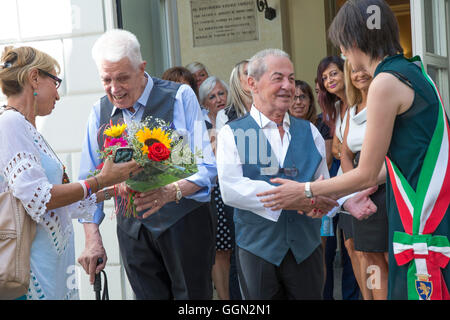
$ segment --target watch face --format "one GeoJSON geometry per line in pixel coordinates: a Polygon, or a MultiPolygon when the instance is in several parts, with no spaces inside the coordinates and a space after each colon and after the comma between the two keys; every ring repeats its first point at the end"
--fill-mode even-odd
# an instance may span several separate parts
{"type": "Polygon", "coordinates": [[[182,194],[181,191],[177,191],[176,196],[177,200],[180,200],[182,198],[182,194]]]}

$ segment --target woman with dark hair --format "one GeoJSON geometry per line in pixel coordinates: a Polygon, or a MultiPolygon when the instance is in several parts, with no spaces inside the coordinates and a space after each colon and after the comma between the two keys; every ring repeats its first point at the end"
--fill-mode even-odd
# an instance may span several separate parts
{"type": "Polygon", "coordinates": [[[330,56],[323,59],[319,64],[317,70],[317,83],[319,88],[318,97],[318,102],[324,115],[324,121],[329,127],[333,135],[334,134],[339,116],[342,119],[346,111],[347,107],[345,96],[345,84],[343,80],[344,64],[344,60],[337,56],[330,56]],[[339,105],[339,110],[337,110],[337,105],[339,105]]]}
{"type": "Polygon", "coordinates": [[[161,78],[161,79],[189,85],[195,93],[198,99],[198,89],[197,82],[193,74],[187,69],[183,67],[177,66],[178,67],[173,67],[166,70],[163,74],[161,78]]]}
{"type": "Polygon", "coordinates": [[[324,181],[298,183],[288,180],[275,179],[271,182],[282,184],[274,190],[260,194],[268,206],[276,210],[286,207],[297,207],[299,202],[311,196],[328,195],[342,196],[386,181],[387,205],[389,224],[389,262],[388,299],[433,300],[450,300],[448,289],[450,282],[450,268],[448,264],[450,255],[450,245],[448,237],[450,232],[450,163],[448,118],[436,87],[423,68],[419,56],[409,60],[404,57],[399,41],[398,25],[395,16],[384,0],[348,0],[339,11],[329,30],[329,37],[348,59],[355,70],[366,69],[373,77],[367,97],[367,125],[358,167],[340,176],[324,181]],[[378,9],[379,28],[367,29],[371,10],[375,5],[378,9]]]}
{"type": "MultiPolygon", "coordinates": [[[[319,104],[323,112],[323,118],[325,123],[330,129],[333,138],[332,147],[332,155],[340,161],[342,144],[345,138],[348,106],[345,88],[344,67],[344,60],[337,56],[330,56],[323,59],[319,64],[317,72],[317,76],[319,89],[318,98],[319,104]]],[[[340,213],[338,219],[338,226],[342,229],[344,238],[344,244],[351,262],[354,275],[360,289],[364,292],[365,285],[360,270],[360,255],[354,248],[352,216],[344,213],[340,213]]],[[[353,292],[350,296],[355,297],[360,295],[355,285],[353,292]]],[[[342,174],[342,169],[339,167],[337,175],[342,174]]]]}
{"type": "Polygon", "coordinates": [[[311,87],[305,81],[299,80],[295,80],[295,85],[296,89],[294,98],[294,102],[292,106],[288,111],[291,115],[297,118],[301,118],[309,121],[315,123],[317,118],[315,106],[315,100],[312,91],[311,87]]]}

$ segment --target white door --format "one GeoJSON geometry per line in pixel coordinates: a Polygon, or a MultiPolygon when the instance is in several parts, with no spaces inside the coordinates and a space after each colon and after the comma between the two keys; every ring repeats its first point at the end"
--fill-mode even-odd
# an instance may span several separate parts
{"type": "Polygon", "coordinates": [[[422,59],[427,72],[437,85],[442,97],[447,112],[450,113],[449,74],[450,65],[449,54],[450,26],[450,0],[411,0],[412,33],[413,51],[413,55],[419,55],[422,59]]]}

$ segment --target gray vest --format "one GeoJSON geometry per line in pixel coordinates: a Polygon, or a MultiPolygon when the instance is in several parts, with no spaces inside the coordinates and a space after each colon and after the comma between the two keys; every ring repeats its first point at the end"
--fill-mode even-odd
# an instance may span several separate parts
{"type": "MultiPolygon", "coordinates": [[[[117,198],[117,220],[118,226],[132,238],[137,239],[141,225],[144,225],[152,234],[155,239],[174,224],[180,219],[190,212],[204,204],[190,199],[182,198],[178,205],[174,202],[168,203],[157,212],[145,219],[127,218],[124,215],[123,205],[121,207],[122,198],[117,198]]],[[[149,116],[162,119],[169,123],[173,123],[173,118],[175,97],[180,85],[176,83],[155,78],[152,78],[154,84],[148,99],[142,118],[142,120],[149,116]]],[[[103,146],[103,133],[106,124],[109,124],[111,119],[114,124],[123,123],[123,115],[121,109],[116,109],[115,113],[111,116],[113,105],[106,96],[101,98],[100,119],[98,140],[99,146],[103,146]]]]}
{"type": "MultiPolygon", "coordinates": [[[[234,219],[235,223],[236,245],[258,256],[275,265],[279,266],[290,248],[298,264],[311,255],[321,242],[320,233],[321,219],[315,219],[299,214],[295,211],[283,210],[276,223],[249,211],[239,209],[235,209],[234,219]]],[[[234,135],[243,169],[243,176],[255,180],[262,180],[270,183],[270,179],[277,177],[304,182],[311,181],[322,159],[313,139],[310,125],[307,121],[290,117],[290,129],[291,139],[284,162],[284,168],[295,168],[299,171],[296,177],[289,177],[282,173],[266,176],[267,168],[274,165],[265,159],[270,159],[271,147],[263,132],[253,118],[248,114],[242,118],[229,123],[232,130],[237,133],[236,129],[248,130],[243,148],[238,136],[234,135]],[[255,143],[250,140],[256,135],[256,149],[255,143]]]]}

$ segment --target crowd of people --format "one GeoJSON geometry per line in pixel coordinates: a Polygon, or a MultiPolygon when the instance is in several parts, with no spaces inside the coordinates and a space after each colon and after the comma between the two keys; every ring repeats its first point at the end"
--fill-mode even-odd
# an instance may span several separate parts
{"type": "Polygon", "coordinates": [[[107,257],[99,227],[104,217],[103,201],[111,198],[117,185],[117,236],[126,274],[137,299],[212,299],[214,287],[220,300],[333,299],[333,265],[337,244],[342,241],[342,299],[450,299],[447,287],[450,281],[449,213],[448,120],[433,84],[417,64],[403,56],[395,16],[383,0],[359,0],[345,3],[331,25],[328,36],[344,55],[325,57],[318,65],[314,91],[307,82],[295,78],[294,66],[288,54],[278,49],[265,49],[237,63],[226,81],[215,76],[213,71],[198,61],[166,70],[160,79],[146,73],[138,39],[126,30],[109,30],[97,40],[91,52],[106,94],[91,108],[82,149],[79,181],[68,182],[64,165],[36,128],[36,117],[50,114],[59,98],[58,61],[32,47],[6,47],[1,58],[0,84],[8,102],[0,111],[0,192],[11,190],[38,226],[31,250],[30,286],[26,295],[17,299],[71,299],[79,297],[76,288],[68,288],[66,268],[75,262],[72,219],[79,219],[85,230],[85,248],[78,260],[93,282],[95,274],[106,266],[107,257]],[[192,150],[201,150],[203,156],[197,164],[198,172],[189,177],[151,191],[136,194],[134,202],[141,218],[127,217],[121,204],[130,191],[123,182],[143,169],[135,162],[115,163],[107,159],[98,175],[90,175],[103,163],[97,152],[104,143],[103,133],[107,125],[144,120],[148,116],[163,119],[185,134],[192,150]],[[380,29],[369,31],[366,27],[367,7],[374,4],[380,7],[383,22],[380,29]],[[195,129],[202,131],[204,139],[194,139],[195,129]]]}

